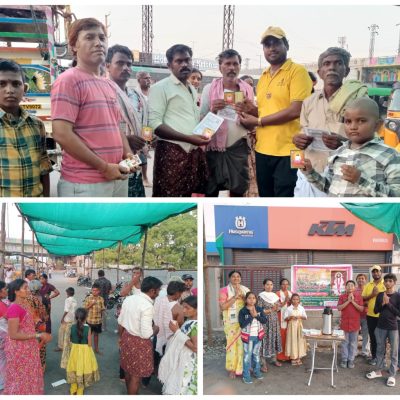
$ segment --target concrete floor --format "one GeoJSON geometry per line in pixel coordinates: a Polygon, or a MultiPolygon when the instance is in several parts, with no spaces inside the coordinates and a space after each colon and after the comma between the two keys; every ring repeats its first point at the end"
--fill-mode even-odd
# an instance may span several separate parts
{"type": "MultiPolygon", "coordinates": [[[[264,379],[260,381],[253,378],[253,384],[244,384],[240,376],[234,380],[230,380],[225,369],[225,338],[223,332],[215,333],[216,343],[213,347],[204,346],[203,378],[204,394],[212,394],[212,387],[217,384],[223,384],[237,394],[254,395],[369,395],[377,394],[382,395],[400,395],[400,377],[398,377],[396,386],[392,388],[386,386],[387,372],[384,373],[384,378],[378,378],[370,381],[365,377],[366,373],[375,368],[369,365],[364,357],[357,357],[354,369],[344,369],[339,367],[339,372],[334,372],[334,381],[336,388],[331,388],[331,372],[327,370],[314,371],[311,386],[307,386],[311,364],[310,350],[303,361],[303,366],[292,366],[286,361],[281,368],[268,364],[269,371],[264,374],[264,379]]],[[[316,367],[330,367],[332,360],[332,354],[330,349],[322,348],[317,349],[316,360],[316,367]]],[[[340,364],[340,354],[338,360],[340,364]]]]}

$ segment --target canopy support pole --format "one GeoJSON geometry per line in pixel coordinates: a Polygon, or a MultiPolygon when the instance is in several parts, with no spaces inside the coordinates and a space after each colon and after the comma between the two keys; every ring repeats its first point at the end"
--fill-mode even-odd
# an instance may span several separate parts
{"type": "MultiPolygon", "coordinates": [[[[203,234],[203,274],[204,282],[205,304],[205,313],[207,328],[207,342],[210,347],[213,343],[213,333],[211,323],[211,297],[210,299],[211,288],[209,272],[207,259],[206,248],[205,235],[203,234]]],[[[204,233],[204,217],[203,219],[203,231],[204,233]]]]}
{"type": "Polygon", "coordinates": [[[119,272],[120,258],[121,246],[121,242],[120,240],[118,247],[118,251],[117,268],[117,282],[119,282],[119,272]]]}
{"type": "Polygon", "coordinates": [[[105,250],[103,247],[102,252],[102,263],[103,261],[102,266],[104,270],[105,267],[105,250]]]}
{"type": "Polygon", "coordinates": [[[144,268],[145,261],[145,257],[147,248],[147,241],[148,231],[148,227],[146,227],[145,230],[144,241],[142,255],[141,264],[141,268],[144,268]]]}

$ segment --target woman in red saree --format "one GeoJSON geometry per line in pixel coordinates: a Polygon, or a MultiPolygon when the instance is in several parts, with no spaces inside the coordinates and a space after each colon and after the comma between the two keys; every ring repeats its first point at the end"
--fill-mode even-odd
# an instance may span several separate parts
{"type": "Polygon", "coordinates": [[[7,310],[8,328],[8,335],[6,339],[5,348],[6,360],[7,364],[4,394],[11,395],[35,395],[44,394],[43,371],[41,367],[39,352],[39,346],[51,340],[51,335],[44,333],[36,333],[33,317],[27,308],[25,300],[29,293],[28,289],[28,285],[23,279],[18,279],[10,283],[8,295],[9,299],[12,303],[7,310]]]}

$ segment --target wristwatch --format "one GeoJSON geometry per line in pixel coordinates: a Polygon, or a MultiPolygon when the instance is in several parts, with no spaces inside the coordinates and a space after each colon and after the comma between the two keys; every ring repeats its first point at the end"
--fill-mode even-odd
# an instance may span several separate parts
{"type": "Polygon", "coordinates": [[[259,127],[263,127],[262,122],[262,117],[258,117],[258,125],[259,127]]]}

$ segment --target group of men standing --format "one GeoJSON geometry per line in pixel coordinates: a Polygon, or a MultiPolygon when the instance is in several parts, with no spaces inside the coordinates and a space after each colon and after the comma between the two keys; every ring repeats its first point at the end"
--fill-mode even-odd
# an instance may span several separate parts
{"type": "Polygon", "coordinates": [[[250,150],[247,139],[249,134],[256,132],[255,154],[257,183],[259,195],[265,197],[319,196],[324,195],[309,184],[302,174],[291,168],[290,153],[294,148],[306,150],[306,156],[316,161],[315,168],[321,170],[325,166],[329,151],[319,152],[308,148],[312,140],[303,130],[309,126],[331,132],[321,138],[330,150],[338,148],[343,142],[343,111],[347,102],[365,94],[360,83],[343,86],[343,80],[349,73],[350,54],[342,48],[328,48],[318,59],[318,73],[324,84],[323,89],[310,96],[313,84],[306,69],[288,58],[289,43],[284,31],[277,27],[269,27],[263,34],[261,40],[265,58],[270,65],[262,74],[257,86],[257,106],[255,102],[253,88],[239,77],[242,58],[236,50],[228,49],[217,55],[221,76],[204,87],[199,108],[197,91],[188,81],[192,68],[192,48],[178,43],[167,50],[166,55],[171,75],[150,87],[151,77],[145,72],[137,76],[141,89],[132,89],[127,87],[133,61],[131,52],[126,46],[116,45],[107,50],[107,38],[103,24],[91,17],[75,21],[70,30],[69,43],[77,64],[59,76],[52,88],[53,137],[64,150],[58,196],[129,196],[144,196],[144,184],[148,184],[146,173],[146,144],[142,134],[143,129],[150,129],[156,135],[153,180],[153,197],[218,196],[220,190],[228,190],[233,198],[243,196],[248,189],[250,181],[248,159],[250,150]],[[224,116],[224,121],[212,137],[192,133],[197,124],[209,111],[224,116]],[[137,165],[126,171],[118,164],[123,160],[132,158],[134,153],[138,154],[142,162],[143,181],[137,165]],[[233,103],[227,102],[225,92],[241,92],[243,97],[233,103]],[[101,66],[105,63],[109,79],[100,77],[101,66]]]}

